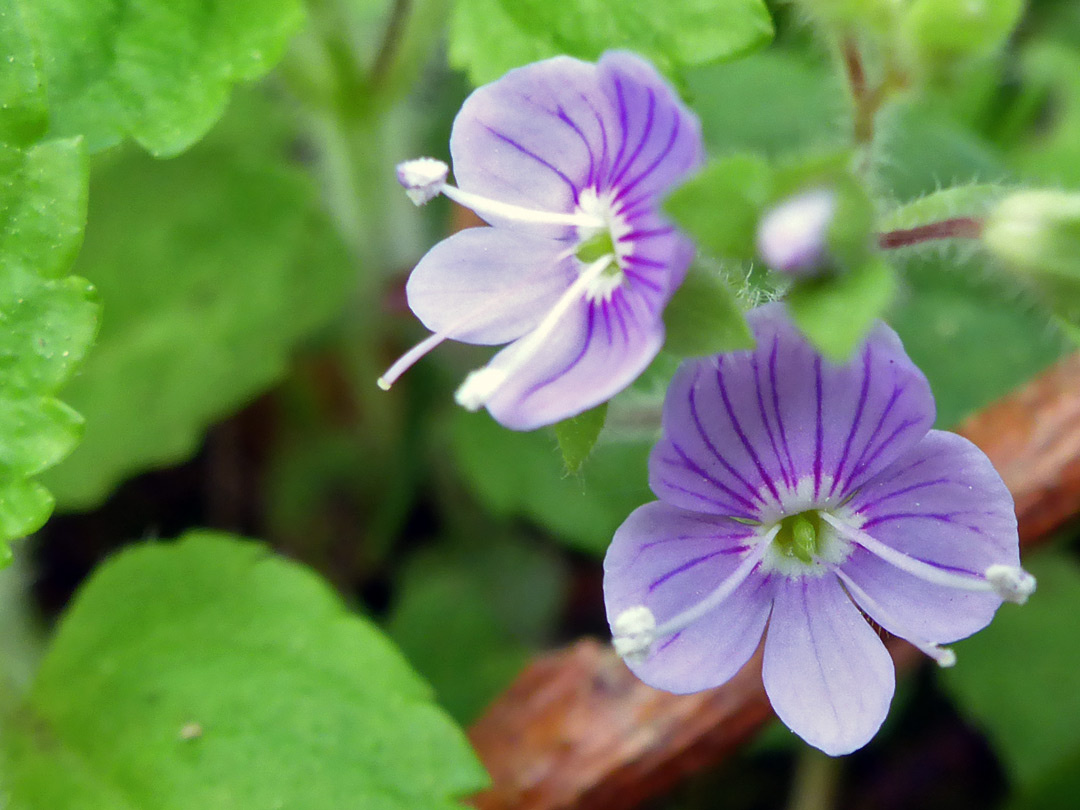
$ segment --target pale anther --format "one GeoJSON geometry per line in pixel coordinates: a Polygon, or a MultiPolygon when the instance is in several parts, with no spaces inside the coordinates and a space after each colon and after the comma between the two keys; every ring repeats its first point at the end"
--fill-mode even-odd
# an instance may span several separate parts
{"type": "Polygon", "coordinates": [[[652,611],[642,605],[623,610],[616,618],[612,625],[613,633],[613,645],[617,654],[626,659],[641,660],[647,655],[655,638],[656,621],[652,611]]]}
{"type": "Polygon", "coordinates": [[[449,172],[449,166],[445,162],[429,157],[422,157],[398,164],[396,168],[397,178],[414,204],[418,206],[424,205],[443,191],[449,172]]]}
{"type": "Polygon", "coordinates": [[[1036,581],[1033,576],[1019,567],[996,564],[989,566],[984,575],[995,591],[1003,600],[1023,605],[1036,588],[1036,581]]]}

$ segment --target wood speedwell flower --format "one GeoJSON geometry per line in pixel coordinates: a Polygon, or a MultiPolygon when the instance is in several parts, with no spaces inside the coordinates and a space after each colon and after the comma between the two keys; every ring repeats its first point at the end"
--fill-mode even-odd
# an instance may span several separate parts
{"type": "Polygon", "coordinates": [[[399,165],[398,178],[417,205],[441,193],[474,211],[493,226],[467,229],[437,244],[417,265],[407,283],[408,305],[433,334],[404,355],[378,381],[386,389],[414,362],[445,340],[505,346],[488,364],[469,375],[456,393],[459,404],[473,410],[485,407],[504,426],[525,430],[562,420],[604,402],[635,379],[659,351],[665,337],[661,311],[684,277],[694,248],[658,211],[660,197],[702,163],[700,123],[650,65],[632,54],[612,51],[593,64],[562,56],[522,67],[475,91],[465,102],[454,123],[450,145],[457,187],[447,183],[449,166],[430,157],[399,165]]]}
{"type": "Polygon", "coordinates": [[[650,485],[660,500],[638,508],[617,531],[605,561],[605,597],[616,648],[643,682],[671,692],[688,693],[724,684],[750,659],[764,637],[763,682],[775,712],[797,735],[831,755],[843,754],[863,746],[883,723],[894,691],[894,668],[889,654],[866,615],[884,629],[907,640],[945,666],[955,664],[955,654],[941,646],[984,628],[1003,601],[1023,602],[1034,589],[1034,579],[1019,567],[1017,524],[1011,495],[985,455],[966,438],[932,429],[936,407],[925,377],[906,355],[896,333],[879,323],[850,361],[838,366],[825,361],[793,327],[782,304],[770,304],[749,313],[757,348],[684,363],[673,380],[663,407],[663,435],[650,457],[650,485]]]}

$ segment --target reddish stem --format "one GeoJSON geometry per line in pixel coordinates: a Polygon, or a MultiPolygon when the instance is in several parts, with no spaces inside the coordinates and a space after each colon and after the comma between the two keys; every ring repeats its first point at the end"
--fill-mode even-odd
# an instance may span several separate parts
{"type": "Polygon", "coordinates": [[[939,221],[908,229],[896,230],[878,235],[878,246],[883,249],[893,249],[911,246],[934,240],[959,238],[966,239],[977,239],[981,237],[983,226],[982,221],[974,218],[962,217],[939,221]]]}

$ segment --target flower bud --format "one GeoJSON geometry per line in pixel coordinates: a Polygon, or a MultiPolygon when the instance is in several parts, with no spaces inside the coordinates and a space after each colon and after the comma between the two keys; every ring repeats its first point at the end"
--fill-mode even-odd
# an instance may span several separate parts
{"type": "Polygon", "coordinates": [[[770,268],[794,276],[802,277],[819,275],[826,267],[829,249],[828,238],[836,207],[836,194],[830,189],[814,189],[789,198],[767,212],[760,221],[757,233],[757,244],[759,255],[770,268]]]}
{"type": "Polygon", "coordinates": [[[985,246],[991,253],[1015,269],[1034,276],[1052,277],[1080,282],[1080,195],[1054,190],[1032,190],[1018,192],[1003,199],[990,213],[985,224],[982,238],[985,246]]]}

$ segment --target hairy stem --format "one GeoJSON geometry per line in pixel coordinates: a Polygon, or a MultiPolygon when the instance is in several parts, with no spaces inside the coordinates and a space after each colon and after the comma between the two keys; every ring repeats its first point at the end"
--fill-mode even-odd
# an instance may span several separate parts
{"type": "Polygon", "coordinates": [[[879,234],[877,243],[881,249],[894,249],[912,246],[935,240],[948,239],[977,239],[981,237],[983,226],[983,220],[969,217],[958,217],[943,220],[907,229],[895,230],[879,234]]]}

